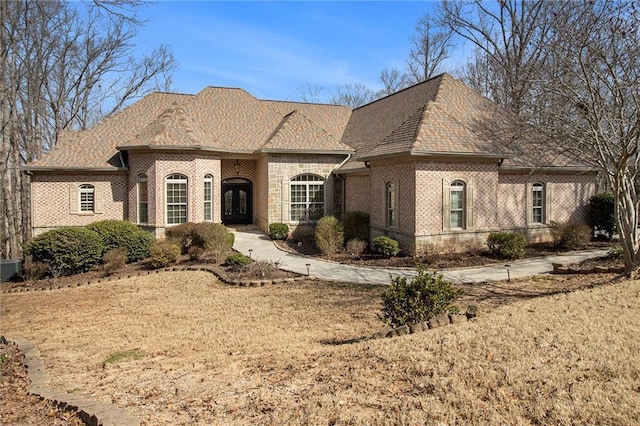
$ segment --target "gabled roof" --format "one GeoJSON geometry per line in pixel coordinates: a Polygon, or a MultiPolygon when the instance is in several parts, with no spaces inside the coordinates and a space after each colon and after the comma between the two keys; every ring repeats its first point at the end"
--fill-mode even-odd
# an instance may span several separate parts
{"type": "Polygon", "coordinates": [[[200,150],[250,154],[263,152],[337,154],[355,154],[340,170],[361,169],[368,160],[405,156],[500,158],[506,166],[516,169],[542,163],[548,166],[578,165],[574,158],[531,143],[514,142],[512,117],[495,103],[483,97],[446,73],[353,110],[343,106],[264,100],[257,99],[242,89],[207,87],[196,95],[161,93],[151,94],[85,131],[61,133],[57,147],[48,154],[24,167],[31,170],[64,169],[116,170],[123,167],[118,150],[163,149],[200,150]]]}

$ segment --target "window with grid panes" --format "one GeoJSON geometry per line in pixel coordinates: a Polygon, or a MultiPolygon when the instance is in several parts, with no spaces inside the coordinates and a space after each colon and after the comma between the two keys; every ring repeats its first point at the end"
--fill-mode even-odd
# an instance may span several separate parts
{"type": "Polygon", "coordinates": [[[451,222],[450,224],[451,228],[463,228],[464,226],[465,193],[465,184],[461,181],[453,181],[450,186],[450,218],[451,222]]]}
{"type": "Polygon", "coordinates": [[[78,196],[79,204],[79,211],[86,213],[93,213],[95,206],[95,189],[93,185],[85,184],[79,186],[79,198],[78,196]]]}
{"type": "Polygon", "coordinates": [[[180,174],[171,174],[166,179],[166,225],[173,225],[187,222],[187,177],[180,174]]]}
{"type": "Polygon", "coordinates": [[[305,174],[294,177],[291,181],[290,188],[290,219],[294,222],[304,222],[315,221],[321,218],[324,214],[324,181],[320,176],[309,174],[305,174]]]}
{"type": "Polygon", "coordinates": [[[537,182],[532,185],[532,223],[544,223],[544,183],[537,182]]]}
{"type": "Polygon", "coordinates": [[[212,187],[213,177],[210,173],[204,176],[204,221],[212,221],[212,187]]]}
{"type": "Polygon", "coordinates": [[[147,174],[140,174],[138,177],[138,223],[144,224],[148,223],[148,191],[147,174]]]}

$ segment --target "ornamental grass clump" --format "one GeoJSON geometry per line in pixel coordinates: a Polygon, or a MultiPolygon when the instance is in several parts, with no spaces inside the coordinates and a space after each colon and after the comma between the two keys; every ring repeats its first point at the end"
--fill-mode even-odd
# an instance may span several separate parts
{"type": "Polygon", "coordinates": [[[396,276],[392,277],[391,285],[382,293],[383,306],[378,316],[383,322],[393,327],[416,324],[430,319],[441,314],[453,314],[458,312],[458,307],[453,304],[461,296],[461,290],[455,289],[450,281],[445,280],[441,274],[429,273],[423,263],[417,263],[416,266],[418,274],[408,282],[406,277],[396,276]]]}

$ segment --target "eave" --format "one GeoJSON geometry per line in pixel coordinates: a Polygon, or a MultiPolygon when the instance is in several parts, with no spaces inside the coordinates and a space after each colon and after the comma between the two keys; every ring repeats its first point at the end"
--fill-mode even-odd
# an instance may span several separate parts
{"type": "Polygon", "coordinates": [[[445,152],[419,151],[411,150],[379,155],[358,157],[358,161],[368,161],[390,159],[405,157],[422,157],[450,159],[456,159],[458,158],[468,160],[472,159],[493,160],[500,160],[514,158],[516,154],[498,153],[481,153],[459,152],[445,152]]]}
{"type": "Polygon", "coordinates": [[[353,150],[322,150],[300,149],[291,149],[269,148],[263,148],[255,151],[256,153],[279,154],[292,154],[315,155],[347,155],[355,153],[353,150]]]}
{"type": "Polygon", "coordinates": [[[557,173],[566,174],[598,174],[598,169],[586,166],[554,166],[538,167],[516,166],[499,166],[499,173],[512,174],[529,174],[540,173],[559,174],[557,173]]]}
{"type": "Polygon", "coordinates": [[[64,167],[54,166],[56,167],[38,166],[23,166],[19,169],[29,172],[47,172],[70,173],[68,172],[77,173],[95,173],[99,172],[104,173],[104,172],[111,173],[124,173],[128,172],[128,169],[123,167],[69,167],[71,166],[64,167]]]}

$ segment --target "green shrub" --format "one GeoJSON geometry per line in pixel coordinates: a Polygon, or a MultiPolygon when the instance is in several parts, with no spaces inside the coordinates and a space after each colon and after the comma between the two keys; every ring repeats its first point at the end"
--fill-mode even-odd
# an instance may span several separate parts
{"type": "Polygon", "coordinates": [[[609,193],[601,193],[592,196],[589,200],[587,205],[586,220],[587,225],[591,226],[595,230],[605,232],[610,240],[611,240],[616,230],[615,211],[615,202],[613,194],[609,193]]]}
{"type": "Polygon", "coordinates": [[[225,264],[228,266],[246,266],[253,262],[253,260],[249,257],[241,253],[234,253],[228,256],[227,256],[225,260],[225,264]]]}
{"type": "Polygon", "coordinates": [[[123,246],[118,248],[113,248],[106,251],[103,256],[102,260],[104,267],[104,271],[106,274],[110,274],[122,268],[126,265],[127,261],[127,250],[123,246]]]}
{"type": "Polygon", "coordinates": [[[69,275],[86,271],[99,262],[103,252],[103,248],[100,237],[96,232],[85,228],[64,227],[52,230],[39,235],[32,239],[25,248],[25,254],[30,255],[34,261],[47,262],[50,266],[50,271],[54,276],[63,275],[69,275]]]}
{"type": "Polygon", "coordinates": [[[229,232],[229,230],[226,236],[226,245],[228,248],[232,248],[234,244],[235,240],[235,235],[233,232],[229,232]]]}
{"type": "Polygon", "coordinates": [[[525,248],[527,244],[526,238],[521,234],[509,232],[491,232],[487,239],[487,245],[490,251],[493,255],[502,259],[517,259],[523,257],[525,253],[525,248]]]}
{"type": "Polygon", "coordinates": [[[332,216],[323,216],[316,224],[315,232],[314,234],[316,245],[323,254],[331,254],[336,253],[342,249],[344,242],[344,233],[342,225],[338,219],[332,216]]]}
{"type": "Polygon", "coordinates": [[[89,224],[85,227],[96,232],[100,237],[105,251],[117,248],[125,248],[127,255],[126,262],[133,262],[150,257],[150,249],[154,239],[153,235],[139,228],[137,225],[127,221],[119,220],[104,220],[89,224]]]}
{"type": "Polygon", "coordinates": [[[286,223],[271,223],[269,226],[269,235],[272,240],[285,240],[288,236],[289,231],[289,227],[286,223]]]}
{"type": "Polygon", "coordinates": [[[360,211],[354,211],[350,212],[345,212],[343,216],[343,224],[345,236],[345,240],[348,241],[357,238],[361,240],[369,241],[370,237],[370,218],[368,214],[360,211]]]}
{"type": "Polygon", "coordinates": [[[406,277],[394,276],[389,287],[382,293],[383,306],[381,312],[378,316],[382,321],[394,327],[415,324],[444,313],[457,313],[458,309],[453,303],[460,297],[461,291],[453,288],[452,283],[446,280],[439,274],[427,272],[426,267],[418,262],[417,267],[418,274],[408,282],[406,277]]]}
{"type": "Polygon", "coordinates": [[[174,263],[175,263],[180,255],[180,247],[168,241],[157,241],[152,245],[151,250],[151,265],[155,268],[162,268],[174,263]]]}
{"type": "Polygon", "coordinates": [[[400,253],[399,242],[391,238],[384,236],[380,236],[375,238],[374,238],[371,244],[371,248],[374,252],[382,254],[388,257],[392,257],[397,255],[400,253]]]}
{"type": "Polygon", "coordinates": [[[574,223],[566,222],[562,223],[558,222],[551,222],[551,232],[555,245],[560,248],[569,250],[573,250],[582,248],[590,242],[592,235],[592,231],[590,227],[583,223],[574,223]]]}
{"type": "Polygon", "coordinates": [[[345,247],[347,252],[356,257],[360,257],[367,247],[367,242],[364,240],[357,238],[350,239],[347,243],[345,247]]]}

